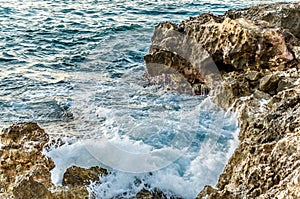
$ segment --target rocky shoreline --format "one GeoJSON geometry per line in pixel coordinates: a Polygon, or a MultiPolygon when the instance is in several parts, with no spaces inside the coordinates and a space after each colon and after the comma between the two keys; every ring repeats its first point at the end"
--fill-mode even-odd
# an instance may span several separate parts
{"type": "Polygon", "coordinates": [[[92,181],[95,182],[99,181],[99,176],[108,174],[106,170],[98,167],[94,167],[87,169],[73,166],[66,170],[63,179],[62,186],[56,186],[51,181],[51,171],[55,165],[51,158],[46,157],[42,152],[49,140],[49,135],[35,123],[17,123],[5,129],[3,129],[0,135],[0,140],[2,145],[0,149],[0,198],[6,199],[13,198],[33,198],[38,199],[43,198],[47,199],[64,198],[89,198],[89,193],[86,186],[92,181]]]}
{"type": "MultiPolygon", "coordinates": [[[[166,43],[173,39],[168,32],[178,31],[185,37],[184,41],[189,40],[189,44],[197,44],[203,47],[213,59],[220,73],[222,81],[211,87],[215,103],[226,109],[230,108],[237,114],[240,127],[239,139],[240,143],[227,164],[217,183],[216,187],[206,186],[196,198],[300,198],[300,49],[300,3],[278,3],[269,5],[262,5],[240,10],[229,11],[222,16],[216,16],[210,13],[205,13],[176,25],[169,22],[162,23],[157,26],[152,40],[155,45],[150,48],[150,52],[145,58],[148,69],[152,67],[166,66],[174,70],[190,84],[191,88],[195,88],[195,83],[206,84],[206,75],[202,75],[202,82],[198,79],[202,68],[189,63],[182,63],[179,50],[173,47],[171,52],[166,43]],[[189,73],[181,68],[190,68],[189,73]]],[[[203,56],[200,60],[199,65],[204,65],[204,73],[207,68],[207,57],[203,56]]],[[[197,51],[189,50],[189,57],[197,57],[197,51]]],[[[196,89],[192,89],[195,94],[199,93],[196,89]]],[[[214,65],[210,62],[210,67],[214,65]]]]}
{"type": "MultiPolygon", "coordinates": [[[[231,109],[237,114],[241,130],[239,134],[240,144],[227,164],[225,170],[220,176],[216,187],[206,186],[196,198],[300,198],[300,3],[278,3],[269,5],[262,5],[240,10],[230,11],[221,16],[216,16],[210,13],[203,14],[178,24],[167,22],[158,25],[152,40],[156,45],[152,45],[149,54],[145,56],[148,72],[147,77],[151,83],[159,83],[168,79],[169,86],[185,93],[196,94],[214,94],[214,102],[225,109],[231,109]],[[199,62],[190,62],[190,58],[199,57],[199,49],[185,48],[181,45],[182,49],[189,49],[189,55],[184,55],[176,48],[168,49],[166,44],[175,38],[188,39],[190,45],[202,47],[199,62]],[[181,33],[175,36],[168,38],[169,31],[181,33]],[[213,64],[218,69],[218,73],[208,68],[213,64]],[[162,79],[160,75],[169,72],[162,79]],[[195,63],[205,67],[196,67],[195,63]],[[154,66],[156,71],[151,71],[154,66]]],[[[43,154],[50,137],[36,123],[18,123],[2,130],[0,137],[0,198],[94,198],[88,193],[87,186],[91,181],[100,183],[99,176],[107,174],[107,170],[97,167],[88,168],[70,167],[64,175],[62,186],[56,186],[51,181],[51,169],[55,168],[54,162],[43,154]]],[[[153,192],[143,190],[137,194],[135,198],[165,198],[164,194],[157,190],[153,192]]]]}

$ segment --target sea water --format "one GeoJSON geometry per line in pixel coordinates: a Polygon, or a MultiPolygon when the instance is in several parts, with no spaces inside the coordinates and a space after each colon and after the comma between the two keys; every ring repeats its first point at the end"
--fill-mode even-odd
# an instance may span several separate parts
{"type": "Polygon", "coordinates": [[[159,22],[170,21],[177,23],[190,17],[206,12],[222,14],[229,9],[240,8],[261,3],[270,3],[275,1],[196,0],[172,0],[168,1],[152,0],[145,1],[139,0],[88,0],[82,1],[32,0],[24,1],[12,0],[8,1],[0,0],[0,111],[0,127],[2,128],[19,121],[30,121],[37,122],[51,135],[51,139],[58,140],[46,154],[54,160],[56,165],[52,172],[53,183],[61,184],[63,172],[70,166],[75,165],[84,167],[99,166],[107,168],[110,174],[100,177],[101,183],[92,183],[89,187],[90,194],[100,198],[109,198],[120,196],[127,198],[133,196],[143,188],[150,190],[157,188],[163,191],[167,197],[176,196],[184,198],[194,198],[205,184],[215,185],[219,176],[238,143],[237,139],[238,125],[234,114],[218,107],[212,102],[210,97],[193,96],[170,92],[160,85],[149,85],[143,75],[146,69],[143,58],[148,52],[154,28],[159,22]]]}

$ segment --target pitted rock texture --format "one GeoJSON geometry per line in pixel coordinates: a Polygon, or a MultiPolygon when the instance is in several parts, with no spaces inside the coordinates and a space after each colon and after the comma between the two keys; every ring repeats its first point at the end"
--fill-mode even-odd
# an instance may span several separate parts
{"type": "Polygon", "coordinates": [[[64,173],[62,185],[72,187],[80,186],[84,185],[88,185],[92,182],[100,181],[99,180],[99,175],[108,175],[107,170],[99,167],[92,167],[88,169],[81,168],[79,167],[73,166],[69,168],[68,168],[66,172],[64,173]]]}
{"type": "Polygon", "coordinates": [[[63,181],[65,186],[55,186],[51,181],[51,174],[50,172],[55,166],[53,161],[42,153],[43,148],[49,140],[49,136],[35,123],[17,123],[5,129],[3,129],[0,135],[0,141],[1,145],[0,152],[0,198],[4,198],[6,199],[13,198],[28,199],[26,198],[37,199],[50,199],[89,198],[89,194],[86,186],[92,181],[99,181],[99,175],[107,173],[106,170],[98,167],[94,167],[90,169],[86,169],[75,167],[70,168],[65,174],[63,181]]]}
{"type": "Polygon", "coordinates": [[[235,11],[229,11],[223,16],[215,16],[211,14],[202,14],[197,17],[192,17],[188,20],[184,21],[177,25],[169,22],[161,23],[156,26],[149,53],[145,58],[148,74],[154,78],[159,74],[164,73],[168,70],[180,75],[191,85],[193,93],[200,94],[198,87],[215,87],[215,85],[209,81],[209,71],[215,63],[219,71],[222,74],[227,72],[252,70],[257,71],[268,70],[272,71],[281,70],[286,70],[290,68],[299,67],[299,51],[300,43],[298,37],[300,26],[299,18],[291,20],[292,15],[300,12],[300,4],[295,4],[281,3],[235,11]],[[176,43],[172,40],[180,38],[169,33],[176,31],[185,39],[176,43]],[[187,48],[184,45],[193,46],[201,46],[198,50],[187,48]],[[272,13],[276,19],[268,18],[272,13]],[[263,12],[266,7],[267,11],[263,12]],[[186,40],[189,44],[185,44],[186,40]],[[212,64],[211,57],[214,62],[212,64]],[[268,21],[264,20],[267,17],[268,21]]]}
{"type": "MultiPolygon", "coordinates": [[[[224,97],[231,93],[230,103],[226,106],[232,105],[237,114],[241,128],[239,135],[240,144],[227,164],[225,170],[221,175],[218,182],[216,194],[226,191],[237,198],[300,198],[300,183],[299,179],[300,161],[300,70],[291,70],[286,71],[277,71],[272,74],[280,81],[289,82],[285,88],[278,91],[278,87],[268,90],[268,92],[277,94],[268,94],[261,91],[255,90],[246,96],[235,97],[231,88],[224,89],[224,92],[216,97],[216,102],[224,101],[224,97]]],[[[245,78],[243,73],[238,75],[236,73],[231,75],[229,79],[241,79],[245,78]]],[[[209,198],[215,198],[212,193],[209,198]]]]}
{"type": "Polygon", "coordinates": [[[284,29],[288,29],[295,37],[300,38],[300,20],[299,22],[300,15],[299,4],[285,3],[279,3],[275,4],[268,4],[264,5],[254,6],[250,8],[236,10],[232,11],[229,11],[224,15],[232,19],[241,18],[245,18],[258,23],[269,23],[269,25],[276,27],[280,27],[284,29]]]}
{"type": "MultiPolygon", "coordinates": [[[[108,174],[108,170],[96,166],[89,168],[81,168],[76,166],[72,166],[65,171],[62,181],[62,186],[56,186],[51,181],[51,174],[50,172],[55,166],[53,161],[42,153],[43,150],[49,150],[49,146],[56,144],[49,141],[49,137],[42,128],[41,128],[35,123],[16,123],[7,128],[3,129],[0,135],[0,198],[7,199],[71,199],[79,199],[98,198],[92,191],[90,194],[87,188],[91,183],[96,184],[101,183],[101,177],[108,174]]],[[[147,198],[167,198],[163,192],[156,188],[149,190],[143,189],[132,198],[142,199],[147,198]]],[[[64,143],[59,138],[56,142],[58,147],[64,143]]],[[[113,198],[127,198],[122,195],[116,196],[113,198]]],[[[175,195],[173,198],[176,199],[175,195]]]]}
{"type": "MultiPolygon", "coordinates": [[[[135,198],[133,199],[166,199],[168,198],[163,192],[156,188],[154,188],[154,189],[150,191],[145,189],[143,189],[137,193],[135,198]]],[[[172,199],[182,199],[180,198],[175,196],[171,196],[172,199]]]]}
{"type": "MultiPolygon", "coordinates": [[[[240,124],[239,145],[227,164],[215,187],[207,186],[200,192],[197,198],[208,198],[212,199],[219,198],[296,198],[300,198],[300,66],[299,61],[300,37],[300,3],[276,3],[278,4],[262,5],[244,9],[229,11],[222,16],[215,16],[209,13],[202,14],[197,17],[193,17],[177,25],[168,22],[159,24],[156,28],[152,41],[155,45],[151,46],[149,54],[145,58],[148,71],[156,63],[172,69],[177,71],[194,87],[192,79],[203,78],[196,83],[207,84],[206,70],[200,71],[198,66],[178,58],[178,53],[165,48],[157,48],[165,44],[168,38],[159,38],[171,31],[177,31],[194,43],[198,44],[208,52],[218,67],[222,80],[218,88],[213,88],[214,102],[226,109],[236,112],[240,124]],[[191,71],[189,77],[185,71],[191,71]]],[[[209,66],[204,69],[209,70],[209,66]]],[[[199,62],[200,65],[205,63],[199,62]]]]}
{"type": "MultiPolygon", "coordinates": [[[[0,151],[0,155],[1,190],[0,195],[10,193],[17,198],[22,198],[19,194],[27,194],[22,191],[18,194],[16,190],[22,189],[26,186],[30,187],[34,184],[41,188],[41,192],[43,186],[51,186],[50,172],[49,171],[54,168],[54,162],[43,155],[41,150],[43,146],[49,139],[48,135],[35,123],[19,123],[13,125],[9,128],[4,129],[0,135],[0,140],[2,145],[0,151]]],[[[45,191],[45,196],[49,193],[45,191]]]]}

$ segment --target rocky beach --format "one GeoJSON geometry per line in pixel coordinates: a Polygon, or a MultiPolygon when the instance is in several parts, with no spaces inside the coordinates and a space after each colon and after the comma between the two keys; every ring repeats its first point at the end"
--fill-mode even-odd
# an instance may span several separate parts
{"type": "MultiPolygon", "coordinates": [[[[248,8],[228,11],[223,15],[215,15],[208,12],[177,24],[166,22],[156,25],[149,53],[145,57],[147,71],[145,75],[152,84],[160,83],[166,79],[165,71],[172,72],[166,75],[171,90],[176,90],[193,95],[203,94],[212,96],[214,103],[226,110],[231,109],[237,116],[240,128],[239,137],[239,144],[219,178],[215,187],[208,185],[198,194],[197,198],[300,198],[300,3],[274,3],[276,4],[261,5],[248,8]],[[180,36],[194,46],[201,46],[201,55],[200,62],[191,62],[188,58],[199,57],[199,49],[189,49],[190,54],[184,56],[179,52],[179,48],[168,49],[166,43],[170,42],[174,37],[169,38],[169,32],[178,32],[180,36]]],[[[54,162],[45,153],[53,141],[45,131],[35,123],[16,123],[2,130],[0,137],[0,198],[96,198],[88,191],[88,185],[92,182],[101,184],[101,176],[107,175],[109,171],[99,167],[83,168],[72,166],[64,173],[62,186],[54,185],[51,181],[51,171],[55,166],[54,162]]],[[[158,189],[150,190],[142,189],[135,198],[166,198],[163,192],[158,189]]],[[[115,198],[122,198],[121,194],[115,198]]]]}
{"type": "MultiPolygon", "coordinates": [[[[214,102],[226,109],[231,108],[236,112],[241,129],[239,135],[239,145],[230,159],[215,188],[208,186],[196,197],[199,198],[300,198],[300,62],[300,4],[284,3],[278,3],[269,5],[262,5],[240,10],[228,11],[224,16],[218,16],[208,13],[192,18],[179,24],[173,24],[168,22],[159,24],[155,29],[163,33],[176,30],[181,32],[194,42],[200,44],[213,58],[221,74],[223,80],[214,93],[214,102]]],[[[157,63],[167,65],[185,76],[184,70],[179,69],[185,66],[179,64],[178,56],[163,49],[150,48],[150,54],[146,56],[146,63],[157,63]]],[[[190,73],[192,77],[188,78],[198,80],[197,73],[190,73]]],[[[189,65],[193,70],[197,71],[196,66],[189,65]]],[[[169,38],[158,38],[163,42],[169,38]]],[[[187,80],[193,88],[193,82],[187,80]]],[[[152,40],[157,41],[156,34],[152,40]]]]}

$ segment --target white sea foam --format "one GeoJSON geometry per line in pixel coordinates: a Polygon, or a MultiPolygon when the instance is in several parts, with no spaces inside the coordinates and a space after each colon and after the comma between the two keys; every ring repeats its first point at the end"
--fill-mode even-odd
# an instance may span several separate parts
{"type": "MultiPolygon", "coordinates": [[[[101,184],[97,183],[91,184],[89,188],[90,193],[96,196],[96,198],[111,198],[115,196],[121,195],[126,198],[134,195],[143,188],[151,190],[157,188],[163,191],[169,196],[176,195],[185,198],[194,198],[204,185],[209,184],[214,186],[227,161],[237,145],[237,131],[238,133],[237,121],[233,113],[224,111],[211,102],[208,97],[198,105],[198,109],[194,109],[194,117],[189,119],[196,119],[199,124],[195,130],[195,126],[183,125],[180,127],[195,134],[189,142],[189,148],[184,153],[171,145],[168,145],[168,140],[163,140],[169,137],[159,137],[151,136],[147,131],[155,132],[155,128],[162,127],[171,128],[174,115],[164,115],[164,122],[159,124],[158,120],[150,122],[148,128],[142,125],[138,132],[129,135],[121,134],[115,129],[131,129],[138,124],[130,122],[120,123],[123,117],[119,115],[112,109],[105,110],[105,109],[98,110],[97,114],[109,114],[111,118],[104,121],[97,127],[93,128],[89,128],[89,136],[84,137],[78,142],[71,144],[66,144],[47,153],[54,161],[56,166],[52,171],[52,179],[54,183],[60,184],[62,179],[62,175],[69,166],[74,165],[85,167],[95,166],[98,165],[109,169],[110,173],[105,177],[101,177],[101,184]],[[133,159],[127,158],[115,153],[106,145],[110,144],[118,149],[123,150],[128,154],[136,154],[142,157],[154,151],[164,151],[166,155],[157,158],[176,157],[170,163],[163,168],[149,172],[141,173],[143,172],[134,173],[119,171],[118,168],[124,168],[128,171],[137,165],[148,168],[150,166],[138,159],[133,159]],[[114,159],[120,159],[117,169],[108,167],[102,164],[105,159],[111,160],[114,159]],[[141,132],[145,133],[147,139],[139,139],[146,137],[141,136],[141,132]],[[99,154],[103,158],[99,161],[99,154]],[[162,143],[157,145],[154,143],[162,143]]],[[[143,116],[138,121],[143,122],[143,116]]],[[[181,126],[178,124],[177,129],[181,126]]]]}

